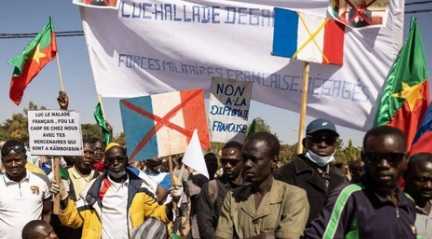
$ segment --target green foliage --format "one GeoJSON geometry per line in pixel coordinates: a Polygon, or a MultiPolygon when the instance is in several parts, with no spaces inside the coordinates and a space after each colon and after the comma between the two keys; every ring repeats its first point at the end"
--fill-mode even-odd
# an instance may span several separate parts
{"type": "MultiPolygon", "coordinates": [[[[356,147],[353,145],[351,140],[348,141],[348,145],[346,146],[345,147],[343,142],[340,138],[337,143],[335,157],[337,162],[342,162],[347,163],[349,162],[360,158],[360,148],[356,147]]],[[[280,161],[287,162],[293,158],[296,154],[297,143],[293,145],[281,145],[280,157],[280,161]]]]}
{"type": "Polygon", "coordinates": [[[23,142],[27,142],[28,140],[27,120],[27,116],[21,113],[17,113],[12,115],[12,118],[6,120],[2,127],[5,131],[7,139],[11,139],[18,140],[23,142]]]}
{"type": "Polygon", "coordinates": [[[33,102],[29,102],[28,108],[24,108],[22,113],[13,114],[11,118],[6,119],[4,123],[0,125],[0,139],[2,140],[13,139],[18,140],[24,142],[28,142],[28,125],[27,114],[29,110],[45,110],[46,108],[42,106],[40,107],[33,102]]]}
{"type": "Polygon", "coordinates": [[[4,141],[8,139],[8,136],[7,131],[4,127],[0,125],[0,141],[4,141]]]}
{"type": "Polygon", "coordinates": [[[342,147],[343,144],[341,140],[340,143],[335,155],[337,161],[340,162],[348,163],[348,162],[360,159],[360,153],[361,151],[359,147],[357,147],[353,146],[352,142],[351,138],[348,142],[348,144],[346,147],[342,147]]]}
{"type": "Polygon", "coordinates": [[[297,155],[297,144],[290,145],[286,144],[287,145],[281,145],[280,156],[279,155],[279,160],[283,162],[287,162],[291,160],[293,157],[297,155]]]}
{"type": "Polygon", "coordinates": [[[125,137],[125,135],[123,131],[118,137],[114,137],[113,140],[113,142],[120,143],[118,144],[124,145],[126,144],[125,137]]]}
{"type": "Polygon", "coordinates": [[[90,124],[86,123],[88,124],[82,124],[81,127],[82,134],[83,138],[90,138],[88,139],[95,138],[102,139],[102,133],[100,127],[96,124],[90,124]]]}
{"type": "Polygon", "coordinates": [[[258,117],[254,119],[251,125],[255,126],[253,128],[254,133],[263,132],[271,132],[271,128],[270,127],[262,118],[258,117]]]}

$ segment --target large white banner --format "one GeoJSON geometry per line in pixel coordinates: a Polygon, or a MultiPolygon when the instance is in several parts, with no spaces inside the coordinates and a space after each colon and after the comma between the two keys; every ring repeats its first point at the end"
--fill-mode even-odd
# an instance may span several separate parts
{"type": "MultiPolygon", "coordinates": [[[[94,77],[98,93],[104,97],[133,97],[195,87],[209,89],[211,77],[220,77],[254,82],[253,99],[265,103],[295,111],[299,111],[303,64],[289,59],[272,56],[273,24],[273,8],[277,6],[324,16],[329,6],[329,0],[203,0],[197,1],[187,0],[121,0],[116,10],[81,8],[84,29],[94,77]]],[[[347,28],[344,43],[344,66],[340,66],[311,64],[310,88],[308,113],[313,116],[326,117],[341,125],[358,129],[364,129],[371,126],[376,99],[381,87],[402,43],[404,0],[392,0],[385,14],[387,18],[383,27],[379,28],[357,29],[347,28]]]]}

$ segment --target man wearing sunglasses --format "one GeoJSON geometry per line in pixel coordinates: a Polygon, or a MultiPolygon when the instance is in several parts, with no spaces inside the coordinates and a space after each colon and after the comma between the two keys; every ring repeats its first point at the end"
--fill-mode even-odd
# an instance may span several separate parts
{"type": "Polygon", "coordinates": [[[239,187],[243,182],[241,174],[242,166],[242,159],[241,154],[242,144],[235,141],[227,142],[222,149],[220,161],[223,169],[223,174],[220,178],[212,180],[202,186],[202,191],[200,192],[197,209],[199,209],[197,214],[198,218],[198,224],[201,238],[206,238],[210,239],[215,237],[215,232],[219,216],[219,212],[226,194],[229,191],[239,187]]]}
{"type": "Polygon", "coordinates": [[[305,238],[345,238],[392,239],[416,239],[415,219],[416,215],[415,206],[412,200],[398,189],[398,182],[402,174],[406,158],[406,137],[399,129],[388,126],[379,126],[368,131],[364,138],[363,144],[362,159],[365,163],[365,173],[360,184],[352,184],[331,195],[328,204],[318,219],[314,220],[305,231],[305,238]]]}
{"type": "Polygon", "coordinates": [[[134,232],[144,222],[146,218],[154,217],[164,223],[168,223],[172,208],[172,204],[159,205],[151,192],[147,191],[145,182],[127,169],[128,159],[125,148],[116,143],[111,143],[106,147],[105,156],[106,172],[94,179],[82,193],[76,202],[70,199],[68,192],[63,188],[61,183],[52,182],[52,192],[60,194],[62,210],[59,216],[61,222],[65,225],[75,228],[83,227],[82,232],[82,238],[110,238],[123,239],[130,238],[134,232]]]}
{"type": "Polygon", "coordinates": [[[323,119],[316,119],[308,124],[306,131],[306,136],[302,142],[306,152],[303,154],[298,155],[287,164],[279,169],[275,174],[275,178],[290,184],[298,186],[306,191],[310,205],[309,222],[317,217],[327,201],[328,193],[337,188],[346,184],[346,179],[337,168],[330,164],[335,160],[334,156],[339,135],[334,124],[330,121],[323,119]]]}

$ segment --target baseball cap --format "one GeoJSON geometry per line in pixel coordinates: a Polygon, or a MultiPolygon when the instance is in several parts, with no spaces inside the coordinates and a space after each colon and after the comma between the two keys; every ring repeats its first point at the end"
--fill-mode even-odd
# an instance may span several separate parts
{"type": "Polygon", "coordinates": [[[335,133],[338,137],[339,135],[336,129],[335,124],[328,120],[320,118],[318,118],[309,123],[306,129],[306,135],[310,135],[318,131],[325,130],[335,133]]]}

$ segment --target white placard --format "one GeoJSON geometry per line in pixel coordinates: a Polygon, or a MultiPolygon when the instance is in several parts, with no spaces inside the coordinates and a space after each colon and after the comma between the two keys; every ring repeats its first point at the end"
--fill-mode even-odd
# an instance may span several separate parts
{"type": "Polygon", "coordinates": [[[82,155],[82,139],[79,113],[74,111],[52,110],[44,110],[42,111],[28,111],[28,120],[29,142],[30,151],[32,155],[70,156],[77,156],[82,155]]]}
{"type": "Polygon", "coordinates": [[[213,78],[210,90],[209,106],[208,106],[211,137],[211,141],[224,143],[233,140],[240,142],[243,142],[247,132],[248,123],[247,125],[249,112],[251,95],[252,95],[252,82],[240,81],[229,79],[217,78],[213,78]]]}

